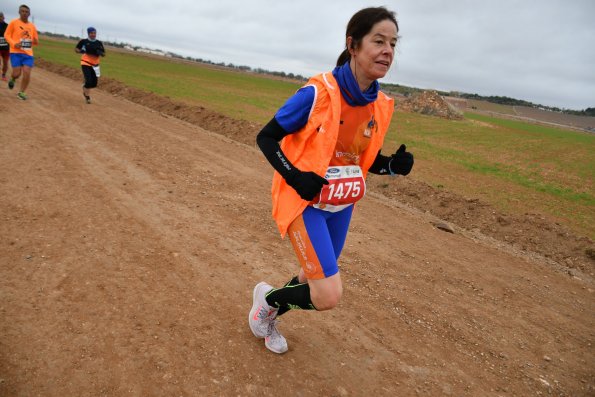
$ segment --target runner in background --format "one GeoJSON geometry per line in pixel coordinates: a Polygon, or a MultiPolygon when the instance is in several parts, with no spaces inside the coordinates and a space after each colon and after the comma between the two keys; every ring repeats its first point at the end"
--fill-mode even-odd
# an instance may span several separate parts
{"type": "Polygon", "coordinates": [[[286,340],[277,329],[277,317],[290,310],[329,310],[337,305],[342,295],[342,283],[337,262],[345,242],[354,204],[364,196],[366,190],[365,179],[368,172],[384,175],[408,175],[413,165],[413,156],[403,144],[392,156],[385,156],[380,153],[394,110],[394,100],[379,90],[378,79],[384,77],[392,64],[398,36],[398,25],[394,13],[383,7],[364,8],[352,16],[347,26],[345,47],[334,70],[314,77],[285,103],[257,136],[257,144],[275,170],[272,189],[273,215],[282,237],[288,234],[301,266],[300,273],[278,289],[264,282],[257,284],[253,291],[253,305],[249,314],[249,326],[254,335],[265,340],[265,347],[276,353],[284,353],[288,349],[286,340]]]}
{"type": "Polygon", "coordinates": [[[5,18],[3,12],[0,12],[0,61],[2,65],[1,68],[1,77],[2,81],[6,81],[7,79],[6,75],[8,68],[9,57],[10,51],[8,43],[5,39],[4,35],[8,25],[5,21],[5,18]]]}
{"type": "Polygon", "coordinates": [[[97,32],[94,27],[87,28],[88,38],[79,41],[75,48],[75,52],[82,54],[81,61],[81,66],[84,78],[83,91],[83,95],[87,104],[91,104],[90,90],[97,87],[98,79],[100,76],[100,57],[105,56],[105,50],[102,42],[96,39],[97,32]]]}
{"type": "Polygon", "coordinates": [[[8,82],[8,88],[13,89],[15,85],[15,81],[22,75],[23,75],[17,97],[22,100],[26,100],[27,97],[25,92],[30,82],[31,71],[34,65],[33,46],[38,45],[38,34],[36,28],[33,23],[29,22],[30,10],[26,4],[19,7],[19,18],[11,21],[6,30],[4,36],[10,47],[10,59],[12,67],[12,75],[8,82]]]}

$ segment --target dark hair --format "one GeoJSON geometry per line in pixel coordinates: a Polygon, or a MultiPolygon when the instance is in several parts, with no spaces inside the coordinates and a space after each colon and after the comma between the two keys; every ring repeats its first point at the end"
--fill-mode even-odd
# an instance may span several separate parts
{"type": "MultiPolygon", "coordinates": [[[[385,7],[371,7],[369,8],[364,8],[353,15],[347,25],[345,38],[352,37],[352,48],[355,48],[359,46],[364,36],[368,34],[376,23],[386,20],[392,21],[395,25],[398,33],[399,29],[395,14],[394,12],[390,11],[385,7]]],[[[339,56],[337,60],[337,66],[340,66],[351,58],[348,47],[339,56]]]]}
{"type": "Polygon", "coordinates": [[[27,5],[23,4],[19,6],[19,9],[23,7],[24,8],[25,8],[30,11],[30,9],[27,5]]]}

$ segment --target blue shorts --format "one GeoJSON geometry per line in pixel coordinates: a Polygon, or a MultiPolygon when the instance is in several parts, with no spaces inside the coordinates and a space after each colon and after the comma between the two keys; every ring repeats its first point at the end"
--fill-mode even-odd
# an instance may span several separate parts
{"type": "Polygon", "coordinates": [[[27,66],[32,68],[34,65],[34,57],[27,54],[19,53],[12,53],[11,52],[10,57],[11,64],[13,68],[18,67],[27,66]]]}
{"type": "Polygon", "coordinates": [[[329,212],[308,206],[301,215],[292,222],[288,229],[289,236],[301,266],[307,279],[324,279],[339,272],[337,261],[343,248],[347,234],[353,209],[353,205],[337,212],[329,212]]]}

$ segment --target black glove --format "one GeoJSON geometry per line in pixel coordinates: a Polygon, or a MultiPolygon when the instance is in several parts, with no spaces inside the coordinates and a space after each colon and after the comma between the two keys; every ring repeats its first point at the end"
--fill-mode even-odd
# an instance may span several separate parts
{"type": "Polygon", "coordinates": [[[287,182],[300,196],[303,200],[310,201],[314,199],[319,194],[322,189],[323,185],[327,185],[329,183],[326,179],[311,171],[303,172],[294,168],[295,172],[287,178],[287,182]]]}
{"type": "Polygon", "coordinates": [[[412,154],[406,151],[406,145],[402,144],[395,153],[391,156],[392,158],[389,164],[391,171],[395,174],[408,175],[412,168],[414,163],[414,159],[412,154]]]}
{"type": "Polygon", "coordinates": [[[106,53],[102,50],[97,50],[97,55],[100,56],[104,56],[105,54],[106,53]]]}

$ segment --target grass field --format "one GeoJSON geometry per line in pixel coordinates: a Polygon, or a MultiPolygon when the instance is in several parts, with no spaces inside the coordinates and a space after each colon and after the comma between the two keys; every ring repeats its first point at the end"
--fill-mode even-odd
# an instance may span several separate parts
{"type": "MultiPolygon", "coordinates": [[[[595,135],[468,113],[463,121],[452,121],[416,114],[397,112],[388,134],[387,150],[394,150],[398,143],[406,143],[416,157],[415,178],[468,197],[479,197],[501,210],[513,213],[540,212],[559,220],[579,233],[595,239],[595,135]]],[[[238,72],[215,67],[108,49],[108,53],[102,64],[102,76],[114,78],[128,85],[178,100],[200,105],[235,118],[264,123],[270,119],[276,110],[301,84],[249,73],[238,72]]],[[[35,53],[52,62],[68,65],[78,69],[79,56],[72,51],[76,43],[44,38],[35,53]]]]}
{"type": "Polygon", "coordinates": [[[474,108],[481,111],[485,111],[498,113],[505,114],[513,115],[517,114],[514,111],[513,106],[507,105],[498,104],[485,101],[482,101],[474,99],[467,99],[467,101],[469,108],[474,108]]]}
{"type": "MultiPolygon", "coordinates": [[[[288,97],[300,87],[299,83],[269,78],[262,75],[226,70],[211,66],[198,67],[198,64],[163,57],[151,56],[110,48],[102,64],[102,76],[113,78],[123,82],[127,85],[186,102],[203,106],[229,116],[256,122],[263,123],[269,120],[274,109],[279,106],[279,97],[288,97]]],[[[36,48],[36,54],[52,62],[63,64],[78,69],[80,56],[74,52],[75,42],[42,38],[40,46],[36,48]]]]}

